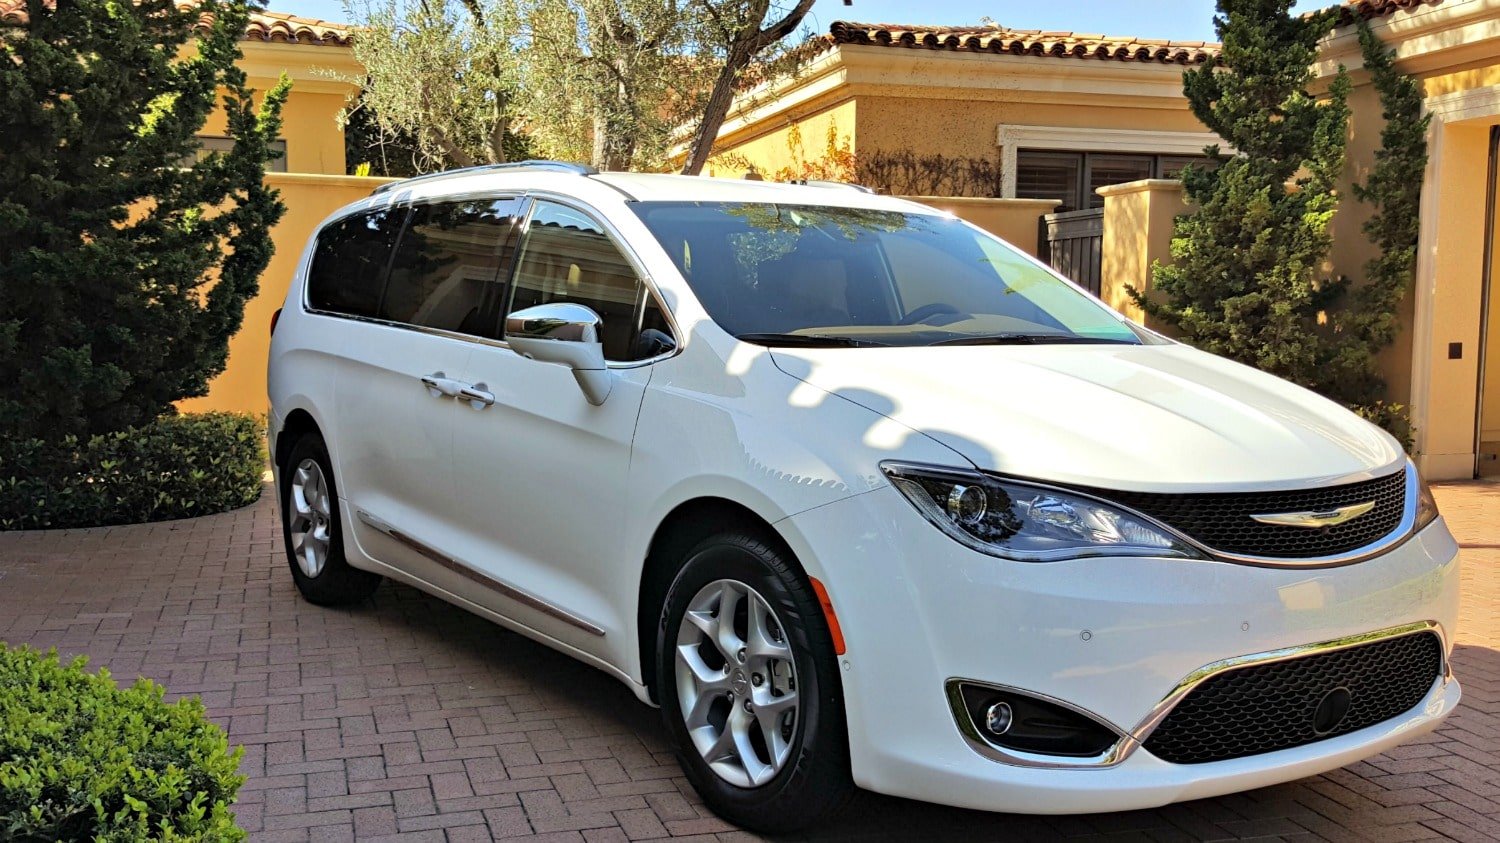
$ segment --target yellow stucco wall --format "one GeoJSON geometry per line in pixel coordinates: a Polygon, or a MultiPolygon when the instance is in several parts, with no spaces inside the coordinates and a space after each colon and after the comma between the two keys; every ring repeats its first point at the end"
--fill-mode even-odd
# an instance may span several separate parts
{"type": "Polygon", "coordinates": [[[270,337],[269,330],[272,314],[283,304],[289,285],[306,243],[315,227],[333,211],[344,205],[369,195],[372,190],[390,179],[315,174],[267,173],[267,182],[278,190],[287,208],[286,214],[271,232],[277,250],[260,279],[260,292],[247,305],[242,329],[231,339],[226,370],[211,382],[208,396],[179,402],[179,409],[188,412],[219,410],[265,413],[267,409],[266,371],[270,337]]]}
{"type": "MultiPolygon", "coordinates": [[[[244,56],[240,63],[252,88],[261,93],[275,85],[283,72],[292,80],[292,89],[282,111],[283,125],[280,135],[287,145],[287,173],[267,173],[267,183],[279,190],[287,213],[271,232],[276,251],[260,280],[260,293],[247,303],[242,330],[231,339],[226,370],[211,382],[208,396],[179,402],[178,409],[189,412],[220,410],[265,413],[270,317],[283,302],[290,279],[313,228],[333,210],[368,194],[387,179],[345,177],[344,136],[335,118],[357,87],[344,79],[356,78],[357,67],[348,48],[242,41],[244,56]]],[[[224,135],[226,119],[221,111],[210,115],[201,135],[224,135]]]]}
{"type": "Polygon", "coordinates": [[[805,161],[822,159],[826,147],[828,129],[832,127],[840,141],[849,140],[851,149],[857,153],[856,104],[851,98],[829,103],[815,104],[811,109],[792,117],[764,124],[747,138],[719,150],[704,169],[705,175],[739,177],[746,171],[736,159],[748,159],[761,174],[771,174],[782,168],[796,164],[798,156],[789,145],[791,130],[795,125],[801,137],[802,156],[805,161]]]}
{"type": "Polygon", "coordinates": [[[998,132],[999,125],[1198,132],[1206,130],[1186,108],[1115,108],[1007,99],[989,92],[995,97],[984,99],[936,99],[894,96],[859,96],[856,141],[861,152],[910,150],[921,155],[999,159],[998,132]]]}
{"type": "Polygon", "coordinates": [[[1039,255],[1039,234],[1038,217],[1053,211],[1059,203],[1051,200],[920,196],[899,197],[951,213],[1003,239],[1034,257],[1039,255]]]}

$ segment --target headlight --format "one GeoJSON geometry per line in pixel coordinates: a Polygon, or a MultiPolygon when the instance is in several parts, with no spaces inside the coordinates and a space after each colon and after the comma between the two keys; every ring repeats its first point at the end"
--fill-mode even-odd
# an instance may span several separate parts
{"type": "Polygon", "coordinates": [[[1421,477],[1420,472],[1413,467],[1413,471],[1417,473],[1418,481],[1418,495],[1415,530],[1419,530],[1436,520],[1440,513],[1434,496],[1427,482],[1421,477]]]}
{"type": "Polygon", "coordinates": [[[1097,556],[1144,556],[1185,558],[1206,558],[1186,541],[1155,522],[1093,498],[1016,481],[998,479],[970,471],[887,462],[880,466],[892,483],[931,522],[957,540],[978,551],[1012,560],[1038,562],[1097,556]]]}

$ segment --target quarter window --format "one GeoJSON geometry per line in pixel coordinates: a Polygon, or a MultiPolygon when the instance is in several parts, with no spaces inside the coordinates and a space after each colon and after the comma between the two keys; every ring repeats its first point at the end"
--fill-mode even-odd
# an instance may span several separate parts
{"type": "Polygon", "coordinates": [[[625,361],[645,359],[661,353],[663,339],[670,348],[667,323],[658,305],[637,272],[596,221],[578,210],[540,200],[532,212],[514,281],[510,313],[551,302],[571,302],[589,306],[603,318],[603,349],[608,360],[625,361]]]}
{"type": "Polygon", "coordinates": [[[513,224],[518,202],[512,199],[480,199],[465,201],[416,205],[397,247],[378,314],[384,320],[497,339],[497,313],[502,287],[502,273],[514,251],[513,224]]]}
{"type": "Polygon", "coordinates": [[[385,270],[406,212],[406,208],[384,208],[347,217],[330,224],[320,232],[308,276],[308,303],[313,309],[346,315],[374,317],[378,309],[385,270]]]}

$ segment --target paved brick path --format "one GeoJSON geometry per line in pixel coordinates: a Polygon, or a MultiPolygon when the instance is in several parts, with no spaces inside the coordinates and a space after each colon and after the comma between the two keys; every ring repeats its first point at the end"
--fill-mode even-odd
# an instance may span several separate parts
{"type": "MultiPolygon", "coordinates": [[[[634,840],[669,836],[727,840],[750,838],[708,814],[688,788],[664,743],[656,714],[605,675],[406,587],[384,585],[370,606],[349,610],[321,610],[297,599],[282,553],[275,509],[268,494],[255,506],[222,516],[145,526],[64,532],[0,534],[0,639],[88,655],[123,679],[143,674],[164,683],[173,694],[199,694],[235,743],[246,747],[238,817],[256,840],[351,839],[476,840],[531,835],[554,840],[634,840]]],[[[1425,839],[1500,840],[1500,485],[1466,483],[1438,489],[1444,511],[1466,548],[1465,599],[1455,662],[1466,692],[1463,705],[1442,730],[1425,740],[1328,775],[1251,793],[1132,813],[1060,818],[1029,818],[960,811],[865,794],[824,839],[1055,839],[1063,836],[1150,840],[1278,838],[1399,841],[1425,839]]]]}

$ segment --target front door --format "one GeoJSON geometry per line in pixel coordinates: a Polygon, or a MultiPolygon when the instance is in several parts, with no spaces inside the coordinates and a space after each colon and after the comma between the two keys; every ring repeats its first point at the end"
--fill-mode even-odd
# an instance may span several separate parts
{"type": "Polygon", "coordinates": [[[461,402],[454,430],[455,481],[458,486],[456,555],[489,582],[483,595],[492,609],[579,651],[607,660],[623,646],[627,621],[620,612],[619,589],[626,587],[619,551],[625,506],[630,493],[626,483],[635,425],[652,369],[641,359],[660,350],[637,343],[643,328],[668,329],[660,310],[631,261],[590,213],[541,199],[534,203],[524,235],[506,313],[549,302],[573,302],[589,306],[602,316],[606,359],[626,365],[612,369],[613,389],[602,405],[590,405],[568,367],[528,359],[505,347],[476,347],[462,380],[493,397],[493,403],[461,402]]]}

